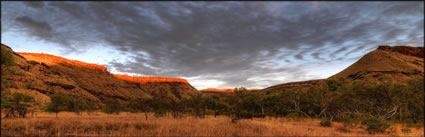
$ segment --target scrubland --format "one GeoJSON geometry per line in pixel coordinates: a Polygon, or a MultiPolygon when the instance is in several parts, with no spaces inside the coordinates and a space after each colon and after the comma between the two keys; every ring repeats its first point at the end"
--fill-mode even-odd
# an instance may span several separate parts
{"type": "Polygon", "coordinates": [[[93,112],[89,113],[83,112],[79,114],[68,112],[60,112],[57,119],[54,113],[41,112],[37,112],[35,117],[19,118],[2,118],[1,123],[1,135],[4,136],[424,136],[424,127],[410,127],[410,132],[403,131],[407,129],[400,124],[393,123],[386,133],[368,134],[361,125],[352,127],[344,127],[343,123],[334,122],[332,127],[324,127],[320,126],[320,120],[316,119],[307,119],[277,118],[271,117],[261,118],[243,119],[233,123],[229,116],[207,116],[204,118],[200,118],[187,115],[180,118],[174,118],[171,116],[155,117],[150,113],[147,121],[143,113],[133,113],[107,114],[100,112],[93,112]]]}

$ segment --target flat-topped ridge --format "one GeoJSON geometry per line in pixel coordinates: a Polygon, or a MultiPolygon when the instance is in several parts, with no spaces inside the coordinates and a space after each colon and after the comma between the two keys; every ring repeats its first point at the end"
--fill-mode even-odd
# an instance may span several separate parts
{"type": "Polygon", "coordinates": [[[29,60],[38,61],[36,62],[44,63],[48,65],[52,65],[61,64],[72,65],[80,67],[98,70],[105,71],[107,71],[107,68],[104,66],[96,64],[88,63],[76,60],[72,60],[68,59],[62,57],[49,54],[41,53],[32,53],[22,52],[18,52],[16,53],[24,57],[25,59],[29,60]]]}
{"type": "Polygon", "coordinates": [[[183,83],[188,84],[190,83],[186,80],[181,78],[177,78],[159,77],[142,77],[132,76],[117,74],[112,74],[116,77],[120,79],[132,82],[143,83],[158,82],[169,82],[169,83],[173,82],[178,83],[183,83]]]}

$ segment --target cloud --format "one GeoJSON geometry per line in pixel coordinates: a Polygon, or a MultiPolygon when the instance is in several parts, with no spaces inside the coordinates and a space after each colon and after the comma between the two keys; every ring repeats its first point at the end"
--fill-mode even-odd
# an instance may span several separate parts
{"type": "Polygon", "coordinates": [[[29,1],[27,2],[23,2],[28,6],[34,8],[43,8],[44,4],[44,2],[37,2],[31,1],[33,2],[29,1]]]}
{"type": "Polygon", "coordinates": [[[31,35],[40,37],[48,39],[48,38],[52,37],[52,29],[50,25],[48,23],[44,22],[36,21],[31,18],[27,16],[23,16],[15,19],[16,22],[20,23],[25,27],[29,29],[29,33],[31,33],[31,35]]]}
{"type": "Polygon", "coordinates": [[[308,74],[306,67],[303,71],[295,71],[291,69],[267,69],[278,67],[291,67],[300,69],[299,62],[310,63],[320,61],[347,60],[352,57],[344,57],[355,53],[364,54],[366,49],[372,48],[376,45],[387,44],[386,42],[398,44],[423,42],[423,6],[423,2],[319,2],[315,3],[303,2],[56,2],[2,3],[2,24],[21,24],[10,26],[20,33],[62,46],[72,52],[86,49],[96,45],[101,45],[120,50],[124,55],[131,54],[130,61],[118,61],[107,62],[108,68],[119,72],[144,75],[195,78],[200,81],[221,81],[222,86],[235,86],[258,87],[296,80],[305,80],[317,77],[308,74]],[[271,78],[288,75],[286,80],[260,80],[256,77],[271,78]],[[393,39],[407,37],[397,41],[393,39]]]}

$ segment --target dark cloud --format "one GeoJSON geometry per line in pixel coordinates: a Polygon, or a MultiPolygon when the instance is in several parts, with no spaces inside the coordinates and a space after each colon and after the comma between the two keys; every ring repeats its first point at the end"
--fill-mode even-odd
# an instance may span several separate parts
{"type": "Polygon", "coordinates": [[[35,8],[42,8],[44,6],[44,2],[40,2],[28,1],[29,2],[25,2],[23,3],[30,7],[35,8]]]}
{"type": "Polygon", "coordinates": [[[124,72],[147,75],[155,75],[173,77],[201,77],[207,79],[222,81],[227,85],[264,86],[264,82],[270,85],[280,83],[286,80],[251,80],[254,76],[267,77],[274,77],[287,74],[289,79],[304,80],[314,77],[299,69],[270,69],[277,67],[292,66],[298,62],[313,62],[352,59],[344,57],[356,53],[364,53],[378,45],[417,42],[423,42],[423,2],[276,2],[51,2],[41,3],[33,2],[24,4],[16,2],[2,3],[2,24],[8,24],[21,23],[12,27],[20,32],[45,41],[54,43],[72,50],[83,50],[94,45],[105,45],[121,51],[126,55],[131,54],[132,61],[115,61],[107,63],[109,68],[120,72],[124,72]],[[21,10],[33,6],[33,10],[21,10]],[[399,41],[397,37],[407,37],[399,41]]]}
{"type": "Polygon", "coordinates": [[[51,26],[47,23],[46,22],[36,21],[31,18],[27,16],[23,16],[15,19],[16,22],[21,23],[24,27],[29,29],[28,32],[29,33],[32,35],[45,38],[48,39],[51,37],[52,37],[52,30],[51,26]]]}

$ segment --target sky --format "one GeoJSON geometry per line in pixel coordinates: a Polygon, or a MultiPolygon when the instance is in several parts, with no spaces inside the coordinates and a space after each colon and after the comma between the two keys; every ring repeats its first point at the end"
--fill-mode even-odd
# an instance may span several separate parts
{"type": "Polygon", "coordinates": [[[1,1],[1,42],[9,46],[16,52],[29,52],[46,53],[82,61],[106,66],[111,73],[126,74],[136,76],[157,76],[186,78],[196,89],[213,88],[232,88],[236,87],[261,88],[283,83],[326,78],[338,73],[380,45],[395,45],[424,46],[424,2],[275,2],[39,2],[7,2],[1,1]]]}

